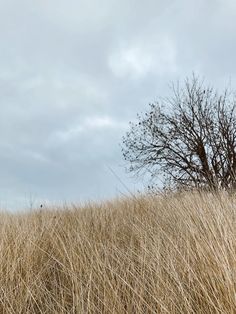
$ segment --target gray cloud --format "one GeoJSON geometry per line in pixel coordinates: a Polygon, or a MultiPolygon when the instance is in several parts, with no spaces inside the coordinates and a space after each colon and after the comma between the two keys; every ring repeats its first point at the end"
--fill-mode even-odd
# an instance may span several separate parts
{"type": "Polygon", "coordinates": [[[112,197],[127,192],[118,179],[110,172],[109,167],[113,169],[129,189],[142,188],[142,182],[137,182],[124,173],[119,143],[128,126],[128,121],[135,118],[137,112],[145,111],[148,103],[168,94],[168,85],[170,81],[183,78],[195,71],[220,88],[230,81],[233,87],[236,77],[234,59],[236,50],[235,31],[236,6],[234,1],[227,0],[191,1],[187,0],[175,1],[150,0],[146,1],[104,0],[100,1],[70,0],[31,1],[1,0],[0,5],[0,183],[0,206],[15,208],[27,206],[32,195],[37,202],[79,201],[112,197]]]}

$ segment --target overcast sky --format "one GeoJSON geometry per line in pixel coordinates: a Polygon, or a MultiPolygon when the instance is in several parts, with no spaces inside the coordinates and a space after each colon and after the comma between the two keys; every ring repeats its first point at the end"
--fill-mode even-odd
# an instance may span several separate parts
{"type": "Polygon", "coordinates": [[[128,192],[109,168],[111,168],[121,180],[131,191],[142,188],[142,182],[138,182],[125,173],[119,145],[122,136],[128,128],[128,122],[135,119],[137,113],[146,109],[149,103],[161,96],[168,96],[168,82],[183,79],[194,71],[217,87],[224,86],[229,82],[236,88],[236,68],[235,64],[236,48],[236,1],[230,0],[88,0],[0,0],[0,207],[12,209],[27,207],[32,201],[34,207],[41,203],[73,202],[102,199],[116,196],[128,192]]]}

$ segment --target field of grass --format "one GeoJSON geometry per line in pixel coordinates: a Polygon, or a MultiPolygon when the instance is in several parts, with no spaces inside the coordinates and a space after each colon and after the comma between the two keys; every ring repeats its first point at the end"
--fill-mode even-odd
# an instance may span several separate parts
{"type": "Polygon", "coordinates": [[[98,205],[88,205],[81,208],[74,207],[61,209],[40,210],[22,214],[1,214],[0,225],[0,313],[24,314],[29,313],[181,313],[236,313],[236,197],[221,194],[216,196],[209,194],[187,193],[155,197],[141,197],[130,199],[120,199],[98,205]]]}

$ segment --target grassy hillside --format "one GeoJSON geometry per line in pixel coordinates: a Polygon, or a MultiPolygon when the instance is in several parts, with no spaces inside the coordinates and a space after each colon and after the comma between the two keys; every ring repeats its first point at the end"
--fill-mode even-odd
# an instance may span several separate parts
{"type": "Polygon", "coordinates": [[[0,313],[146,313],[236,313],[236,199],[223,194],[217,196],[197,194],[169,195],[165,197],[130,199],[119,200],[98,205],[60,210],[40,211],[18,215],[2,214],[0,222],[0,313]]]}

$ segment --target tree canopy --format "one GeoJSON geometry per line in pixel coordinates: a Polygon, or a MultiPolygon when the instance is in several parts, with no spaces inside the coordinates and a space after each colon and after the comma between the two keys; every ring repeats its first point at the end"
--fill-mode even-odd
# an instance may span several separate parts
{"type": "Polygon", "coordinates": [[[140,175],[149,174],[151,179],[155,181],[159,176],[164,177],[164,187],[169,186],[177,188],[209,188],[216,189],[220,188],[229,189],[236,187],[236,102],[234,94],[226,89],[220,93],[214,88],[207,86],[194,75],[191,79],[186,79],[183,85],[172,86],[172,96],[157,103],[150,104],[149,108],[146,113],[137,115],[137,122],[131,122],[129,131],[124,136],[122,142],[122,151],[124,158],[128,163],[127,170],[140,175]]]}

